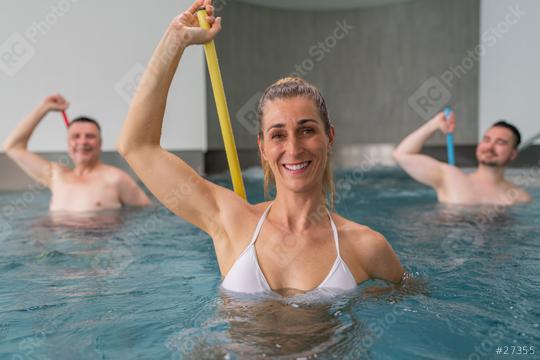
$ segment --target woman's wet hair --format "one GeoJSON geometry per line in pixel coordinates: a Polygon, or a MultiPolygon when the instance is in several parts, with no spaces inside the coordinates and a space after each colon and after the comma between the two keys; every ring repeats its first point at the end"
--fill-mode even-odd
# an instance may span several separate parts
{"type": "MultiPolygon", "coordinates": [[[[287,77],[279,80],[267,88],[259,101],[257,108],[257,112],[259,128],[259,136],[262,142],[264,138],[262,123],[264,114],[264,108],[267,103],[279,99],[289,99],[297,97],[304,97],[313,100],[324,126],[326,135],[330,137],[330,130],[332,126],[329,117],[325,101],[319,89],[305,80],[297,77],[287,77]]],[[[325,202],[329,203],[330,208],[333,208],[335,189],[330,158],[331,153],[329,153],[324,171],[323,180],[323,194],[325,202]]],[[[275,185],[275,180],[269,165],[261,156],[261,163],[264,173],[264,192],[266,197],[269,198],[269,187],[275,185]]]]}

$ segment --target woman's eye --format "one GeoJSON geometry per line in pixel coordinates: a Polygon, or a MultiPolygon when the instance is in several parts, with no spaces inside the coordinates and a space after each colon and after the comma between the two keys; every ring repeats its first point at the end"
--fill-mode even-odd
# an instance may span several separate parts
{"type": "Polygon", "coordinates": [[[314,133],[314,129],[310,128],[305,128],[301,131],[305,134],[309,134],[314,133]]]}

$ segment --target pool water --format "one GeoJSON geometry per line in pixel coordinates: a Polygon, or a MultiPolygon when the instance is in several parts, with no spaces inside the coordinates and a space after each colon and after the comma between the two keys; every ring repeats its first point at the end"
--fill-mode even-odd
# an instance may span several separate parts
{"type": "MultiPolygon", "coordinates": [[[[437,205],[434,192],[395,169],[356,170],[336,172],[336,210],[344,216],[382,232],[390,242],[418,286],[376,295],[366,291],[366,287],[383,284],[370,282],[349,293],[332,294],[327,291],[283,298],[276,295],[256,297],[228,293],[220,289],[220,275],[209,237],[160,206],[80,215],[50,214],[47,210],[49,193],[36,189],[13,193],[0,193],[0,202],[0,359],[345,359],[449,359],[540,358],[540,188],[536,175],[527,170],[512,171],[512,178],[526,186],[536,202],[510,208],[498,207],[464,207],[437,205]]],[[[251,202],[263,201],[261,169],[246,171],[246,187],[251,202]]],[[[227,176],[216,176],[211,180],[228,186],[227,176]]]]}

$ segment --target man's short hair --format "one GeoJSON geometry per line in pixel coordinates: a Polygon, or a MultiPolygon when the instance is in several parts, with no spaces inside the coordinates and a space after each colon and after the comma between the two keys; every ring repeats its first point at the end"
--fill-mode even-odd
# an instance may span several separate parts
{"type": "Polygon", "coordinates": [[[101,134],[101,128],[98,122],[95,120],[91,118],[84,116],[80,116],[82,117],[78,117],[70,121],[69,126],[70,128],[72,124],[77,123],[91,123],[95,125],[98,129],[101,134]]]}
{"type": "Polygon", "coordinates": [[[517,149],[521,142],[521,135],[518,129],[513,125],[509,123],[504,120],[500,120],[498,121],[491,126],[494,127],[503,127],[511,131],[515,138],[514,147],[515,148],[517,149]]]}

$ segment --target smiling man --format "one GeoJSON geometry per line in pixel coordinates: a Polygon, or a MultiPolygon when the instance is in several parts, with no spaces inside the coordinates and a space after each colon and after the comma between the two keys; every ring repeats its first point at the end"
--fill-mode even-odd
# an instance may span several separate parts
{"type": "Polygon", "coordinates": [[[520,134],[516,127],[504,121],[497,122],[488,129],[476,149],[476,155],[478,166],[475,172],[467,174],[458,168],[439,161],[426,155],[420,154],[422,147],[426,141],[438,131],[445,133],[453,131],[455,126],[454,113],[447,122],[442,112],[405,138],[394,151],[394,158],[401,167],[414,179],[435,189],[440,202],[469,205],[480,204],[509,205],[531,201],[531,198],[527,192],[505,179],[504,174],[506,167],[517,155],[517,149],[521,140],[520,134]]]}
{"type": "Polygon", "coordinates": [[[9,157],[14,161],[31,177],[51,190],[52,196],[50,203],[50,210],[76,211],[92,211],[119,208],[123,205],[144,206],[150,203],[148,198],[129,175],[120,169],[102,163],[100,159],[102,142],[100,125],[94,120],[84,117],[75,119],[70,123],[68,131],[68,153],[74,165],[74,169],[61,164],[48,161],[42,157],[28,150],[27,145],[34,130],[49,111],[62,111],[67,109],[69,105],[61,95],[53,95],[48,97],[24,120],[11,133],[4,145],[4,149],[9,157]]]}

